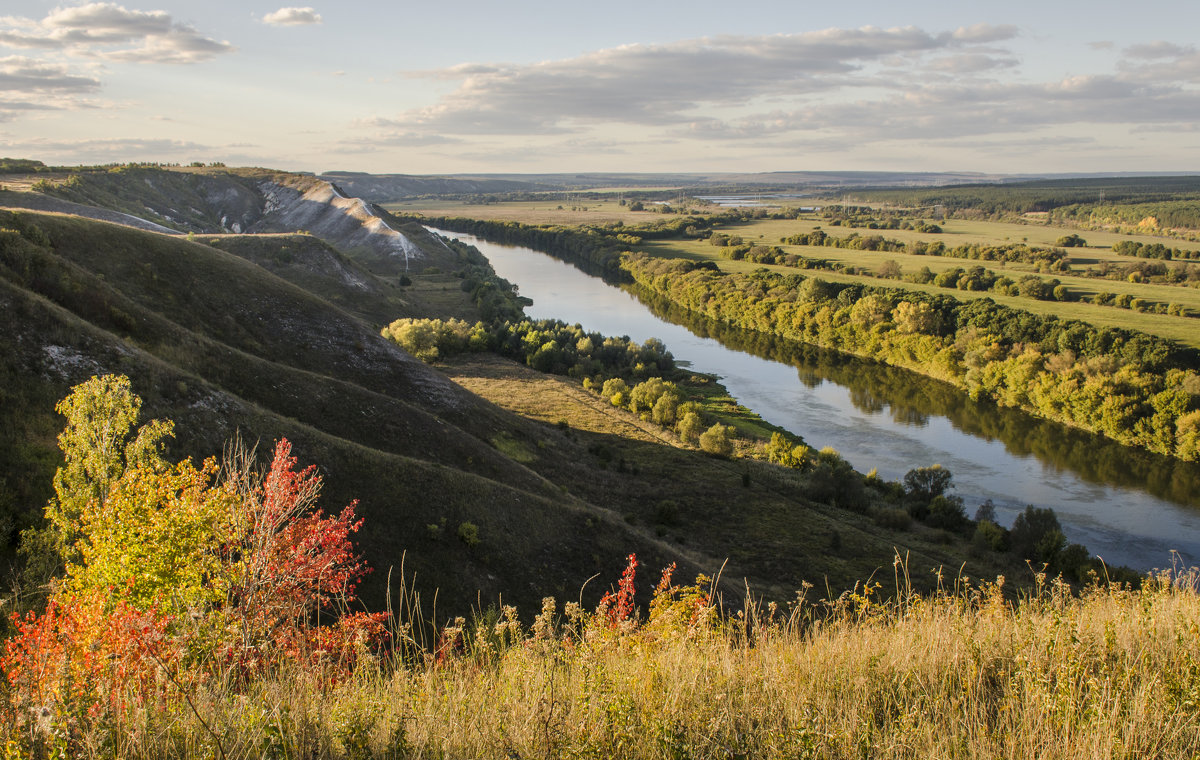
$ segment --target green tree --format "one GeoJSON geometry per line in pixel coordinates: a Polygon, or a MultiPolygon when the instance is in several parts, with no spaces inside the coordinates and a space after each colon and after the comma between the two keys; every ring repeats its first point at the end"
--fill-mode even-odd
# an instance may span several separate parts
{"type": "Polygon", "coordinates": [[[166,466],[161,456],[164,440],[172,436],[173,426],[169,421],[153,420],[134,430],[143,402],[132,392],[129,378],[117,375],[106,375],[93,378],[75,387],[71,393],[56,405],[56,411],[67,418],[67,425],[57,439],[65,459],[53,478],[54,495],[45,509],[47,524],[45,536],[30,535],[25,538],[31,544],[50,544],[66,562],[77,558],[75,545],[84,515],[89,510],[102,509],[113,486],[130,467],[160,469],[166,466]]]}
{"type": "Polygon", "coordinates": [[[703,422],[701,417],[697,412],[689,410],[683,413],[678,423],[677,428],[679,434],[682,439],[688,442],[696,442],[703,431],[703,422]]]}
{"type": "Polygon", "coordinates": [[[733,429],[719,423],[715,423],[706,431],[699,435],[699,444],[701,449],[710,454],[725,457],[732,455],[733,451],[733,445],[730,434],[733,429]]]}
{"type": "Polygon", "coordinates": [[[1066,546],[1066,540],[1053,509],[1047,508],[1039,508],[1029,505],[1015,520],[1009,535],[1011,551],[1019,558],[1037,563],[1053,564],[1059,554],[1066,546]]]}
{"type": "Polygon", "coordinates": [[[950,471],[944,468],[939,464],[935,464],[930,467],[912,469],[905,474],[903,481],[906,495],[916,500],[927,502],[938,496],[942,495],[951,487],[952,475],[950,471]]]}

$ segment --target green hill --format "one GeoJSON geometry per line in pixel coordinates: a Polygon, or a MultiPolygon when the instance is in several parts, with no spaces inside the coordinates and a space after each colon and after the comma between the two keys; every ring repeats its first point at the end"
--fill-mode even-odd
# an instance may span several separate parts
{"type": "MultiPolygon", "coordinates": [[[[879,527],[864,515],[819,503],[805,476],[767,463],[722,461],[663,441],[639,440],[604,429],[574,429],[526,418],[484,401],[379,336],[379,327],[395,316],[457,316],[473,319],[497,305],[459,287],[458,274],[483,271],[477,253],[451,247],[417,229],[398,233],[421,250],[404,259],[367,244],[336,248],[314,234],[168,235],[68,215],[0,210],[0,430],[0,507],[9,561],[18,530],[38,519],[58,457],[53,440],[61,424],[52,407],[75,384],[101,372],[128,374],[148,416],[175,419],[177,435],[170,457],[215,455],[235,435],[266,450],[279,436],[290,438],[302,463],[317,463],[325,480],[324,504],[333,509],[358,498],[365,526],[357,541],[375,571],[362,590],[368,605],[383,606],[389,568],[401,569],[431,598],[436,588],[438,616],[500,597],[531,609],[546,593],[570,598],[596,572],[615,578],[630,551],[652,567],[678,562],[683,573],[713,572],[729,559],[723,578],[732,590],[750,586],[782,599],[806,581],[838,590],[890,564],[896,548],[921,567],[967,567],[976,577],[1004,570],[990,552],[968,559],[966,540],[919,526],[903,533],[879,527]],[[478,545],[458,541],[456,528],[467,522],[479,527],[478,545]],[[403,277],[404,267],[414,259],[434,263],[403,277]],[[656,518],[664,501],[677,506],[670,521],[656,518]],[[609,467],[619,459],[639,466],[609,467]]],[[[130,194],[117,183],[108,198],[130,194]]],[[[351,216],[356,206],[330,202],[351,216]]]]}

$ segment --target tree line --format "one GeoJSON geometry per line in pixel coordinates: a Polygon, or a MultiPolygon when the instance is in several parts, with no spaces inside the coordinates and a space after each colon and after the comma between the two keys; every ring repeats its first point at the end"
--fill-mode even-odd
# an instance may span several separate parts
{"type": "Polygon", "coordinates": [[[1190,461],[1200,458],[1200,376],[1196,352],[1152,336],[1007,308],[985,298],[962,302],[949,297],[902,290],[822,281],[818,278],[760,270],[750,274],[730,274],[699,268],[690,262],[630,254],[624,264],[638,284],[690,310],[736,326],[861,355],[920,372],[955,385],[975,399],[983,398],[1110,437],[1120,442],[1190,461]]]}

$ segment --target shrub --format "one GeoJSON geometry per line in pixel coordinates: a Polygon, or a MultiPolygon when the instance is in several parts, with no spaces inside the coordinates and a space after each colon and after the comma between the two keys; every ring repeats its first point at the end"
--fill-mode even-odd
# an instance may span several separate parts
{"type": "Polygon", "coordinates": [[[457,530],[458,537],[464,544],[470,548],[477,546],[480,542],[478,525],[468,521],[460,523],[457,530]]]}
{"type": "Polygon", "coordinates": [[[716,423],[699,436],[699,444],[701,449],[707,453],[717,456],[726,457],[731,456],[733,452],[733,444],[731,438],[732,428],[716,423]]]}

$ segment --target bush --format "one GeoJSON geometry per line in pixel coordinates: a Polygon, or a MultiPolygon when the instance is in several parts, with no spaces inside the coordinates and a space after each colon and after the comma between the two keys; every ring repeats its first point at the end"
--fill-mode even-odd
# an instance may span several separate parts
{"type": "Polygon", "coordinates": [[[883,507],[883,508],[872,508],[869,514],[875,524],[886,529],[901,531],[907,530],[911,527],[912,517],[906,510],[900,509],[883,507]]]}
{"type": "Polygon", "coordinates": [[[480,542],[479,533],[479,529],[477,525],[471,522],[463,522],[458,526],[457,533],[458,537],[463,543],[469,547],[476,547],[480,542]]]}
{"type": "Polygon", "coordinates": [[[990,520],[981,520],[977,524],[972,542],[975,547],[995,552],[1001,552],[1007,548],[1008,538],[1008,532],[1002,527],[990,520]]]}
{"type": "Polygon", "coordinates": [[[962,499],[956,496],[937,495],[930,501],[925,519],[925,523],[932,527],[957,532],[964,530],[970,525],[964,510],[962,499]]]}
{"type": "Polygon", "coordinates": [[[717,456],[728,457],[733,454],[733,444],[731,438],[732,428],[717,423],[699,436],[699,444],[701,449],[707,453],[717,456]]]}

